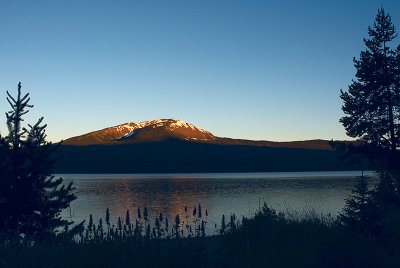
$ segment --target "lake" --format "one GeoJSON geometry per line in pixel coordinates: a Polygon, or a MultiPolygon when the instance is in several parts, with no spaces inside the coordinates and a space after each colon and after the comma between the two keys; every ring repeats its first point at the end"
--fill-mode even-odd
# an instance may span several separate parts
{"type": "MultiPolygon", "coordinates": [[[[118,216],[125,217],[126,209],[130,210],[131,218],[135,218],[137,207],[140,206],[143,214],[143,207],[147,206],[152,224],[156,215],[161,212],[171,220],[175,218],[176,214],[185,215],[184,209],[186,205],[191,213],[194,206],[201,204],[203,215],[208,211],[207,228],[208,233],[213,232],[215,223],[220,225],[222,214],[228,216],[234,212],[238,218],[253,215],[259,208],[265,202],[275,209],[282,211],[299,211],[314,210],[319,213],[330,213],[334,216],[340,212],[345,204],[345,199],[350,195],[350,190],[356,182],[356,176],[361,176],[361,171],[334,171],[330,172],[290,172],[268,173],[231,173],[187,174],[57,174],[67,182],[72,181],[76,188],[77,199],[71,203],[71,210],[64,211],[63,216],[74,221],[88,220],[91,213],[96,223],[102,217],[104,221],[106,208],[110,208],[111,222],[116,224],[118,216]]],[[[363,172],[372,177],[368,180],[373,184],[378,179],[372,176],[373,172],[363,172]]]]}

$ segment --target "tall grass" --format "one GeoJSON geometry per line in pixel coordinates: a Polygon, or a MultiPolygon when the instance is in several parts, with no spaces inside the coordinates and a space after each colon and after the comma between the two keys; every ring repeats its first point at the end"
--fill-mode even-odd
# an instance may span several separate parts
{"type": "Polygon", "coordinates": [[[3,243],[0,247],[0,267],[176,267],[400,267],[400,247],[398,238],[367,237],[343,227],[331,215],[323,215],[313,210],[278,212],[264,205],[253,217],[237,219],[235,215],[223,216],[215,231],[220,235],[205,236],[208,212],[202,210],[201,206],[197,206],[192,209],[185,208],[185,215],[178,216],[173,219],[168,219],[161,213],[152,219],[138,208],[135,213],[128,212],[113,225],[106,216],[105,221],[99,220],[95,223],[92,217],[82,234],[78,236],[74,240],[62,239],[30,244],[17,242],[3,243]]]}
{"type": "Polygon", "coordinates": [[[207,209],[203,215],[200,203],[198,206],[193,207],[193,212],[189,212],[188,208],[185,205],[185,215],[182,216],[177,214],[174,219],[168,219],[161,211],[152,218],[148,215],[148,210],[145,206],[142,213],[139,206],[136,211],[136,218],[128,209],[124,218],[120,216],[115,226],[110,221],[110,213],[108,207],[106,211],[105,223],[101,218],[95,223],[91,214],[88,223],[84,231],[78,237],[74,237],[78,243],[99,243],[105,241],[138,241],[144,239],[165,239],[180,238],[205,237],[205,230],[208,223],[208,213],[207,209]]]}

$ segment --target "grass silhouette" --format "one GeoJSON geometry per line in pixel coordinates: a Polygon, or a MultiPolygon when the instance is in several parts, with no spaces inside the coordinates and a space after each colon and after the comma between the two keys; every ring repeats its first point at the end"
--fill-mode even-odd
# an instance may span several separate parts
{"type": "Polygon", "coordinates": [[[160,213],[153,219],[142,216],[138,207],[135,220],[132,216],[136,213],[126,213],[130,217],[121,218],[116,225],[101,219],[95,223],[92,217],[82,234],[72,239],[60,237],[56,240],[38,243],[18,237],[13,240],[4,240],[0,247],[0,267],[7,267],[176,267],[398,267],[400,260],[399,238],[395,236],[381,237],[365,236],[341,225],[338,220],[328,215],[323,215],[311,210],[300,212],[293,211],[279,212],[264,205],[254,216],[238,220],[235,215],[224,216],[219,225],[215,226],[217,235],[205,236],[208,212],[201,213],[201,207],[195,207],[191,214],[186,207],[183,218],[178,215],[172,222],[160,213]]]}

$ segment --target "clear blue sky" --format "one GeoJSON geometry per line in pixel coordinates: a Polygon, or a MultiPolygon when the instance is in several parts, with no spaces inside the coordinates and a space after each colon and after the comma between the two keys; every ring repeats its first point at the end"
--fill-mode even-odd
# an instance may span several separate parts
{"type": "MultiPolygon", "coordinates": [[[[400,31],[400,1],[339,1],[244,1],[204,1],[134,1],[40,0],[36,1],[2,0],[0,6],[0,111],[8,111],[5,90],[16,92],[16,84],[21,80],[24,90],[30,92],[34,108],[25,121],[31,122],[44,115],[49,140],[54,141],[125,122],[136,122],[160,118],[178,118],[210,131],[216,135],[238,138],[284,141],[320,138],[327,139],[347,139],[343,128],[338,121],[342,115],[339,89],[346,89],[355,73],[352,60],[364,47],[362,39],[367,36],[367,27],[373,23],[377,11],[382,5],[391,15],[394,23],[400,31]]],[[[5,132],[5,115],[0,120],[0,131],[5,132]]]]}

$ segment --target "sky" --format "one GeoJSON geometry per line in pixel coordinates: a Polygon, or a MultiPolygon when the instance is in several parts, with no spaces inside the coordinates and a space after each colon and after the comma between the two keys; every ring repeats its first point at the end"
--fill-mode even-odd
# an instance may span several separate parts
{"type": "MultiPolygon", "coordinates": [[[[260,1],[213,0],[191,1],[53,0],[0,0],[0,112],[0,129],[2,136],[7,132],[4,112],[10,110],[6,98],[6,90],[15,95],[18,82],[22,82],[23,92],[29,92],[34,107],[25,118],[25,122],[32,124],[42,115],[47,126],[48,140],[53,142],[125,122],[138,122],[161,118],[177,118],[207,130],[218,136],[262,140],[283,141],[317,139],[349,139],[339,121],[343,115],[341,108],[340,89],[346,90],[356,74],[352,59],[365,49],[363,38],[367,37],[367,27],[373,24],[377,11],[381,6],[391,15],[393,23],[400,31],[400,1],[348,1],[340,0],[330,1],[268,0],[260,1]]],[[[398,39],[393,45],[400,44],[398,39]]]]}

